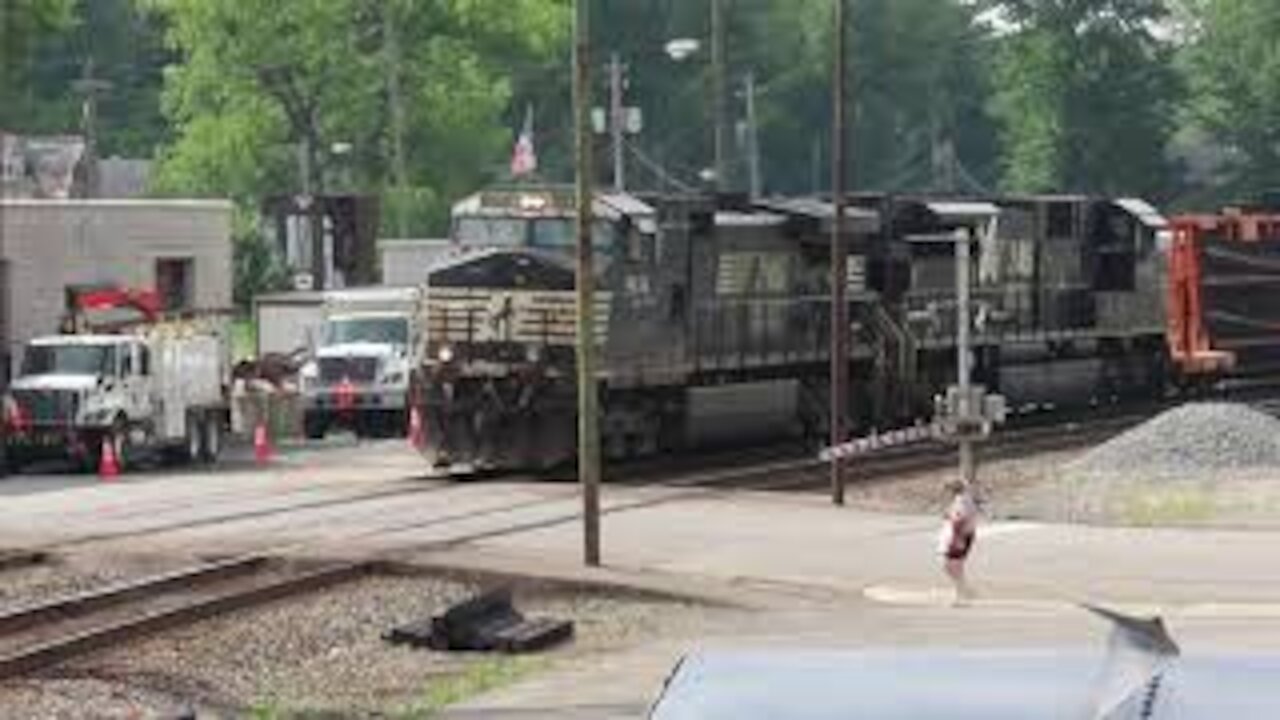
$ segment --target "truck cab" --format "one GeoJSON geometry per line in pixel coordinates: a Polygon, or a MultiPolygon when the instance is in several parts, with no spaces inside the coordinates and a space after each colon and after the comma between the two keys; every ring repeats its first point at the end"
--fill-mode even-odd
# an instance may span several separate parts
{"type": "Polygon", "coordinates": [[[313,358],[301,368],[301,388],[304,400],[304,428],[308,439],[322,439],[331,428],[351,429],[359,436],[392,436],[405,431],[410,370],[413,366],[416,289],[336,292],[326,303],[326,318],[314,345],[313,358]]]}

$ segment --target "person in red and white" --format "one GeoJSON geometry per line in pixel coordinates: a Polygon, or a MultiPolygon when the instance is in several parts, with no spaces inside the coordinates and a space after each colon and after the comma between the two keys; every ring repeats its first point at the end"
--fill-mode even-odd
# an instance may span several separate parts
{"type": "Polygon", "coordinates": [[[946,486],[952,498],[944,516],[944,523],[939,535],[938,552],[944,559],[944,570],[953,583],[956,603],[972,599],[975,595],[966,577],[966,562],[975,542],[979,513],[972,491],[964,482],[956,481],[946,486]]]}

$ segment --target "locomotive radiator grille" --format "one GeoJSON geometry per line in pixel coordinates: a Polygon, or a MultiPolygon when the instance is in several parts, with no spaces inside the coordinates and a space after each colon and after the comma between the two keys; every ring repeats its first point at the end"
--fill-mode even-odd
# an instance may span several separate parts
{"type": "MultiPolygon", "coordinates": [[[[428,337],[435,343],[513,343],[535,345],[574,345],[576,338],[576,301],[574,292],[463,289],[433,291],[428,298],[428,337]]],[[[607,343],[612,302],[610,293],[597,293],[595,305],[595,323],[597,344],[607,343]]]]}

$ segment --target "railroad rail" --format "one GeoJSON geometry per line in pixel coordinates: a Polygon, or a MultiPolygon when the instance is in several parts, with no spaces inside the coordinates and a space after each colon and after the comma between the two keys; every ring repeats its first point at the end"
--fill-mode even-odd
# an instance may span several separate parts
{"type": "Polygon", "coordinates": [[[24,607],[0,614],[0,680],[23,675],[99,650],[232,612],[359,578],[372,570],[371,563],[333,563],[311,568],[285,565],[258,555],[225,561],[199,564],[188,568],[24,607]]]}

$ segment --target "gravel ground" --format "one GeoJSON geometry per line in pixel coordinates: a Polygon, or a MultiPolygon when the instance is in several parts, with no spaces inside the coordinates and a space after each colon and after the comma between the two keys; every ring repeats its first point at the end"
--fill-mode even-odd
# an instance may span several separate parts
{"type": "MultiPolygon", "coordinates": [[[[870,511],[914,514],[941,515],[951,499],[944,490],[944,484],[957,478],[957,469],[950,468],[910,474],[888,479],[858,481],[856,463],[850,474],[847,499],[850,505],[870,511]]],[[[979,464],[978,481],[985,501],[984,512],[999,519],[1020,512],[1020,508],[1009,505],[1009,500],[1040,486],[1056,477],[1059,468],[1078,457],[1079,451],[1046,453],[1014,460],[1001,460],[979,464]]]]}
{"type": "Polygon", "coordinates": [[[1096,447],[1083,455],[1067,469],[1069,473],[1082,475],[1124,473],[1159,479],[1163,473],[1173,477],[1208,471],[1267,468],[1280,469],[1280,420],[1244,405],[1225,403],[1189,403],[1166,412],[1096,447]]]}
{"type": "Polygon", "coordinates": [[[151,556],[110,557],[87,555],[58,556],[46,563],[0,571],[0,613],[38,602],[107,586],[177,569],[195,562],[151,556]]]}
{"type": "MultiPolygon", "coordinates": [[[[435,679],[456,675],[487,660],[486,656],[437,653],[390,646],[379,635],[394,625],[430,617],[477,588],[429,578],[374,578],[319,594],[204,623],[52,670],[39,678],[0,685],[0,717],[81,718],[168,718],[194,711],[200,718],[259,716],[354,717],[397,716],[423,697],[435,679]]],[[[540,592],[517,597],[517,606],[528,615],[572,618],[577,624],[575,642],[533,659],[533,667],[615,649],[654,638],[692,632],[725,611],[684,604],[597,595],[540,592]]]]}
{"type": "MultiPolygon", "coordinates": [[[[990,519],[1022,519],[1102,525],[1162,527],[1280,528],[1280,420],[1242,405],[1223,403],[1191,403],[1166,412],[1091,449],[1048,453],[1015,460],[979,464],[979,481],[987,502],[984,509],[990,519]]],[[[953,469],[858,483],[855,463],[850,486],[850,503],[874,511],[940,515],[946,502],[943,484],[956,476],[953,469]]]]}
{"type": "Polygon", "coordinates": [[[1074,460],[1050,469],[1039,484],[1014,495],[1010,503],[1019,514],[1045,520],[1105,525],[1249,528],[1280,526],[1280,420],[1243,405],[1224,403],[1190,403],[1166,412],[1080,455],[1074,460]]]}

